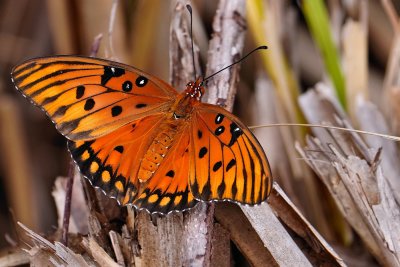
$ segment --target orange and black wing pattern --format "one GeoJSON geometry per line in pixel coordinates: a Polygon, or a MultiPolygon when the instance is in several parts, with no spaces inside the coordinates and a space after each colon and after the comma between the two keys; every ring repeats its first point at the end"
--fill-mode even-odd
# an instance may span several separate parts
{"type": "Polygon", "coordinates": [[[197,202],[189,188],[188,181],[189,165],[190,151],[189,153],[190,143],[190,138],[189,127],[185,126],[174,138],[174,141],[164,159],[157,169],[152,177],[147,182],[142,184],[142,193],[131,203],[140,209],[145,209],[154,212],[165,214],[169,213],[172,211],[183,211],[192,208],[197,202]]]}
{"type": "Polygon", "coordinates": [[[68,147],[81,172],[94,186],[99,188],[107,195],[118,200],[119,204],[128,205],[154,213],[166,214],[175,211],[183,211],[192,207],[199,201],[227,200],[250,205],[259,204],[267,198],[271,191],[272,183],[271,173],[266,156],[259,143],[249,129],[232,114],[217,106],[192,101],[186,106],[178,106],[188,112],[183,118],[176,117],[174,110],[188,94],[184,93],[179,96],[176,90],[163,81],[132,67],[107,60],[74,56],[58,56],[54,57],[33,59],[16,67],[11,74],[18,91],[42,109],[55,124],[60,133],[69,138],[68,147]]]}
{"type": "Polygon", "coordinates": [[[235,116],[223,109],[217,106],[206,104],[200,104],[195,107],[193,113],[191,135],[191,147],[192,151],[191,155],[189,179],[190,189],[195,198],[203,201],[218,200],[228,200],[250,205],[258,204],[266,200],[271,191],[272,185],[272,180],[270,168],[265,154],[262,148],[254,136],[247,127],[240,122],[235,116]]]}
{"type": "Polygon", "coordinates": [[[12,72],[12,78],[18,90],[27,98],[44,110],[55,124],[59,132],[71,140],[90,140],[107,134],[130,122],[152,114],[166,112],[175,99],[177,92],[171,86],[161,80],[132,67],[111,61],[86,57],[70,56],[58,56],[54,57],[32,59],[14,68],[12,72]]]}
{"type": "Polygon", "coordinates": [[[161,124],[166,120],[166,116],[152,115],[124,126],[113,132],[93,140],[87,141],[69,141],[68,146],[74,160],[79,167],[81,172],[95,187],[99,188],[108,196],[114,198],[122,205],[132,205],[139,209],[144,209],[152,213],[166,214],[172,211],[181,211],[193,207],[197,202],[189,190],[188,183],[189,161],[189,138],[188,127],[179,131],[169,147],[153,141],[160,133],[161,124]],[[146,179],[142,179],[143,163],[145,158],[150,158],[146,163],[154,166],[145,166],[155,171],[146,179]]]}

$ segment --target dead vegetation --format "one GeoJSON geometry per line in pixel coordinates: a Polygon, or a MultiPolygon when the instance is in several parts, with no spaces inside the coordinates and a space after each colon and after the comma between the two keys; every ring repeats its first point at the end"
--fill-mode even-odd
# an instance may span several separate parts
{"type": "MultiPolygon", "coordinates": [[[[52,127],[40,112],[35,113],[12,89],[8,74],[10,68],[24,58],[51,54],[89,54],[95,35],[103,33],[98,54],[139,67],[167,80],[169,64],[169,81],[177,88],[182,88],[193,76],[193,68],[186,1],[119,1],[111,29],[109,19],[114,2],[106,0],[62,1],[9,1],[2,2],[0,37],[4,45],[0,52],[2,79],[0,85],[0,149],[0,179],[5,189],[1,197],[13,211],[14,219],[1,214],[0,226],[6,235],[0,266],[12,266],[29,263],[33,266],[378,266],[400,266],[400,175],[398,143],[379,137],[330,129],[294,127],[261,128],[255,131],[269,158],[275,179],[274,188],[268,202],[255,207],[241,206],[227,202],[207,204],[201,203],[188,212],[160,216],[136,211],[130,207],[122,208],[93,188],[75,172],[68,247],[61,243],[61,228],[65,197],[66,178],[57,178],[52,189],[59,221],[47,219],[52,211],[49,187],[43,187],[45,176],[51,188],[56,173],[67,172],[69,161],[64,144],[54,148],[42,143],[49,139],[58,144],[64,142],[46,127],[52,127]],[[18,19],[6,15],[8,10],[19,10],[18,19]],[[53,53],[45,44],[52,39],[53,53]]],[[[248,124],[259,125],[275,123],[303,123],[329,125],[395,135],[400,133],[398,116],[399,90],[398,66],[400,54],[398,34],[400,30],[396,10],[400,5],[397,1],[326,1],[329,13],[325,14],[316,3],[321,1],[302,1],[299,7],[289,1],[262,0],[258,1],[222,0],[217,1],[193,1],[194,18],[195,64],[197,71],[205,68],[205,74],[210,74],[229,64],[258,44],[267,44],[269,49],[217,76],[208,83],[207,102],[221,105],[239,114],[248,124]]]]}

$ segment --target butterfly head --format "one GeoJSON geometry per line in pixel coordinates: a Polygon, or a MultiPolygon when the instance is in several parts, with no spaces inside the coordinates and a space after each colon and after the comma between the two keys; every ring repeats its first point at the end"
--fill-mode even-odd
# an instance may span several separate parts
{"type": "Polygon", "coordinates": [[[194,83],[193,81],[189,82],[186,86],[186,90],[185,91],[186,95],[188,95],[192,98],[197,99],[195,100],[201,101],[201,99],[205,91],[203,84],[203,80],[199,78],[194,83]]]}

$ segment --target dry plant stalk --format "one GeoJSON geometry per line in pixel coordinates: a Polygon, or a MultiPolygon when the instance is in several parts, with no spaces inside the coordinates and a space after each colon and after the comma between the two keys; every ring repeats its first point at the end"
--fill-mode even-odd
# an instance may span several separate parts
{"type": "Polygon", "coordinates": [[[392,2],[387,0],[381,0],[383,6],[387,14],[394,32],[394,36],[387,66],[383,88],[384,96],[384,101],[385,105],[383,106],[386,117],[390,125],[390,128],[395,135],[400,135],[400,120],[399,116],[400,112],[399,106],[398,104],[400,100],[400,81],[399,77],[400,57],[400,27],[399,18],[394,7],[392,2]]]}
{"type": "MultiPolygon", "coordinates": [[[[313,130],[315,137],[307,137],[307,147],[296,146],[298,150],[309,165],[319,176],[329,190],[340,210],[346,219],[363,240],[371,254],[384,266],[400,266],[400,248],[399,244],[400,228],[400,211],[398,193],[393,188],[397,188],[392,178],[399,178],[399,165],[383,163],[393,157],[398,159],[398,153],[395,148],[387,149],[394,145],[387,142],[382,150],[383,143],[374,146],[370,139],[366,144],[359,135],[354,133],[349,134],[341,131],[317,129],[313,130]]],[[[335,125],[340,124],[350,127],[344,114],[339,108],[339,104],[328,93],[326,87],[319,85],[316,90],[310,91],[300,98],[300,103],[310,123],[318,123],[322,122],[335,125]]],[[[385,132],[387,126],[382,116],[372,103],[359,101],[355,108],[358,122],[366,128],[378,132],[385,132]]]]}

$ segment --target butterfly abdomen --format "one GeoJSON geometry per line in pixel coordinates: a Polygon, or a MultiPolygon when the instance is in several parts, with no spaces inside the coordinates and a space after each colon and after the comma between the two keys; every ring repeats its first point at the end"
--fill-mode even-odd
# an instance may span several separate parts
{"type": "Polygon", "coordinates": [[[167,121],[161,125],[159,133],[157,134],[147,150],[142,160],[139,168],[138,177],[141,182],[146,181],[151,178],[163,160],[172,144],[173,141],[178,131],[178,127],[176,123],[172,123],[171,121],[167,121]]]}

